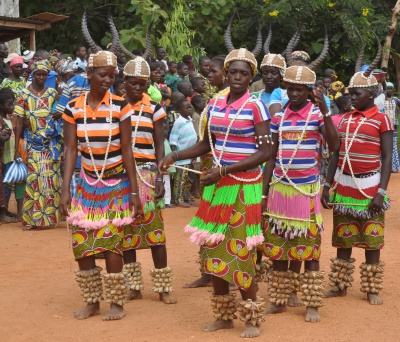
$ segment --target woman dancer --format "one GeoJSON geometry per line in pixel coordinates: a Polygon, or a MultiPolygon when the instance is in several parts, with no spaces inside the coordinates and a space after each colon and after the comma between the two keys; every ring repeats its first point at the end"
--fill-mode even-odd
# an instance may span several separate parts
{"type": "Polygon", "coordinates": [[[161,161],[164,156],[164,130],[163,125],[166,114],[161,106],[152,100],[149,95],[145,93],[146,85],[151,73],[150,68],[146,61],[139,56],[127,63],[124,69],[124,75],[126,90],[126,98],[133,111],[131,118],[132,124],[133,148],[136,171],[138,178],[140,198],[143,207],[142,214],[130,225],[125,226],[124,247],[124,272],[126,276],[129,290],[128,299],[142,299],[143,280],[141,270],[141,263],[137,261],[136,249],[151,249],[155,268],[150,270],[153,282],[153,291],[159,294],[160,300],[167,304],[173,304],[177,301],[171,296],[172,268],[167,265],[167,254],[163,220],[164,196],[165,192],[162,173],[157,173],[157,161],[161,161]]]}
{"type": "Polygon", "coordinates": [[[332,258],[331,271],[329,275],[331,289],[324,296],[329,297],[346,296],[348,287],[352,286],[355,259],[351,257],[353,247],[364,248],[366,261],[360,264],[361,272],[361,292],[366,293],[369,303],[373,305],[383,304],[378,292],[382,289],[384,264],[380,259],[380,251],[384,245],[384,212],[391,206],[386,191],[391,173],[393,144],[393,126],[387,114],[380,113],[373,100],[378,94],[378,82],[371,72],[379,61],[380,50],[377,57],[368,69],[364,72],[358,72],[351,78],[349,86],[351,99],[354,110],[344,115],[338,127],[341,143],[340,150],[333,155],[322,196],[322,203],[325,208],[332,208],[329,202],[333,202],[333,224],[332,245],[337,248],[337,258],[332,258]],[[332,196],[328,196],[330,187],[334,188],[332,196]]]}
{"type": "Polygon", "coordinates": [[[320,322],[318,307],[322,306],[322,285],[324,273],[319,271],[319,265],[322,225],[322,219],[319,195],[319,170],[316,162],[323,135],[332,151],[339,147],[339,139],[320,89],[311,90],[315,82],[316,77],[314,72],[306,66],[293,66],[286,69],[283,80],[287,83],[287,92],[289,99],[289,104],[285,111],[278,112],[272,120],[271,126],[273,145],[272,162],[267,163],[264,176],[263,195],[263,205],[267,219],[264,250],[273,263],[273,269],[269,286],[269,300],[272,305],[266,309],[266,314],[278,313],[286,311],[286,306],[293,289],[295,272],[288,270],[289,261],[305,261],[305,273],[299,275],[303,294],[301,298],[306,307],[305,320],[309,322],[320,322]],[[313,97],[318,107],[308,100],[309,96],[313,97]],[[310,297],[310,288],[314,291],[310,297]]]}
{"type": "Polygon", "coordinates": [[[270,151],[269,124],[269,114],[264,104],[250,95],[247,87],[257,71],[257,63],[253,54],[245,49],[231,51],[225,60],[224,71],[230,85],[230,92],[225,96],[218,96],[210,102],[204,139],[192,147],[166,156],[159,166],[160,171],[165,172],[174,161],[202,156],[212,151],[215,166],[205,171],[202,182],[205,187],[199,209],[191,222],[184,230],[190,234],[193,242],[202,246],[201,251],[201,258],[205,273],[211,275],[214,292],[211,298],[214,315],[216,321],[203,327],[204,332],[232,328],[236,303],[234,294],[229,293],[229,284],[234,284],[239,287],[242,297],[238,304],[241,320],[245,322],[245,328],[241,337],[259,337],[261,323],[263,319],[263,304],[256,296],[256,288],[253,281],[256,252],[256,246],[262,242],[263,238],[260,225],[261,213],[261,187],[262,175],[259,165],[269,159],[270,151]]]}
{"type": "Polygon", "coordinates": [[[106,262],[107,273],[103,275],[106,299],[111,309],[104,315],[103,320],[118,320],[125,316],[123,305],[126,299],[127,289],[125,285],[125,277],[122,272],[123,260],[122,243],[123,245],[124,225],[132,222],[132,206],[134,215],[140,214],[140,201],[131,143],[131,117],[132,111],[128,103],[121,98],[111,94],[109,90],[114,81],[117,59],[111,51],[101,51],[89,56],[87,72],[91,87],[89,92],[83,94],[68,104],[63,115],[66,141],[66,151],[61,205],[60,209],[63,215],[68,216],[68,222],[73,225],[72,241],[74,254],[80,269],[74,272],[86,305],[82,310],[75,313],[75,319],[85,319],[99,313],[102,296],[102,283],[101,268],[95,265],[95,255],[103,252],[106,262]],[[76,163],[78,141],[82,148],[82,167],[77,186],[77,192],[71,203],[70,186],[76,163]]]}

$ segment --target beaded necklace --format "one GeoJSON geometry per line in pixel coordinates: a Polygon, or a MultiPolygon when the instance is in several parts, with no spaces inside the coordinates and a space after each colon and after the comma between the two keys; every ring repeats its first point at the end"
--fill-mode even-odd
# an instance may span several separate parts
{"type": "MultiPolygon", "coordinates": [[[[135,128],[133,134],[132,150],[134,150],[135,145],[136,143],[137,133],[138,129],[144,106],[144,104],[140,104],[140,109],[135,126],[135,128]]],[[[136,162],[136,160],[134,161],[135,165],[136,172],[139,177],[139,178],[144,184],[153,189],[155,189],[155,186],[152,185],[145,180],[141,174],[136,162]]]]}
{"type": "MultiPolygon", "coordinates": [[[[229,134],[232,126],[235,121],[252,96],[250,96],[243,104],[239,109],[232,120],[231,120],[229,124],[224,138],[222,147],[221,149],[219,159],[216,155],[215,150],[213,144],[211,133],[211,122],[216,105],[217,100],[216,98],[211,110],[210,115],[208,122],[208,128],[209,142],[212,154],[217,166],[218,167],[222,167],[221,162],[229,134]]],[[[251,179],[246,179],[238,177],[232,174],[227,175],[238,181],[245,182],[253,182],[258,180],[263,174],[261,168],[259,168],[259,174],[255,177],[251,179]]]]}
{"type": "Polygon", "coordinates": [[[269,184],[273,185],[279,182],[283,183],[282,179],[285,178],[289,183],[293,187],[299,192],[304,195],[310,197],[315,197],[319,193],[319,189],[312,193],[308,193],[303,190],[296,185],[287,174],[294,159],[295,155],[296,155],[301,143],[303,140],[311,118],[314,107],[314,105],[312,105],[308,114],[304,128],[301,133],[301,135],[297,142],[296,146],[288,163],[286,169],[283,164],[283,125],[286,114],[288,108],[286,108],[283,114],[280,122],[279,131],[279,146],[278,153],[279,165],[282,172],[282,176],[275,179],[275,180],[269,184]]]}
{"type": "Polygon", "coordinates": [[[373,197],[366,194],[360,187],[354,174],[350,160],[349,152],[355,139],[359,129],[365,121],[366,121],[367,117],[362,118],[359,122],[357,126],[349,143],[349,135],[350,125],[353,117],[353,113],[351,113],[350,118],[349,118],[346,130],[345,141],[345,154],[343,159],[343,163],[338,177],[335,184],[332,189],[335,190],[339,184],[339,180],[343,174],[346,161],[348,164],[351,176],[357,188],[363,196],[364,196],[369,199],[372,199],[373,197]]]}
{"type": "Polygon", "coordinates": [[[88,92],[86,92],[84,96],[84,110],[83,114],[84,118],[84,127],[85,139],[88,150],[97,179],[93,182],[91,182],[87,179],[85,171],[83,172],[84,178],[87,183],[92,186],[97,185],[100,181],[104,186],[112,187],[118,185],[121,181],[121,179],[116,181],[116,182],[111,184],[104,181],[102,177],[103,177],[108,157],[109,150],[111,145],[112,131],[112,116],[113,112],[112,108],[112,97],[110,94],[110,102],[109,107],[110,105],[109,118],[109,133],[107,145],[106,150],[104,157],[104,161],[102,167],[101,172],[99,175],[96,165],[92,151],[88,135],[87,122],[87,113],[86,109],[87,105],[87,100],[88,92]]]}

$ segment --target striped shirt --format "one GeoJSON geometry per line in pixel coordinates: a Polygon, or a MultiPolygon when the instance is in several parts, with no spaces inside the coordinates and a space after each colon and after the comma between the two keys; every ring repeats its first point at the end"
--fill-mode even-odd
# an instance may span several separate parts
{"type": "MultiPolygon", "coordinates": [[[[187,119],[180,115],[174,123],[173,127],[170,134],[170,145],[176,146],[176,150],[179,151],[186,149],[194,145],[197,141],[197,135],[192,120],[189,116],[187,119]]],[[[175,161],[175,165],[187,165],[191,163],[190,158],[185,160],[175,161]]]]}
{"type": "Polygon", "coordinates": [[[251,96],[249,91],[240,98],[231,104],[227,104],[229,93],[225,96],[217,95],[210,103],[207,115],[208,117],[212,116],[210,124],[211,126],[211,132],[216,136],[215,150],[217,158],[219,159],[227,130],[230,123],[247,99],[249,100],[235,120],[231,127],[223,153],[221,161],[221,165],[230,165],[240,161],[248,157],[258,151],[255,141],[255,125],[264,121],[270,120],[270,116],[268,110],[263,102],[254,97],[248,98],[251,96]]]}
{"type": "MultiPolygon", "coordinates": [[[[318,107],[313,107],[312,114],[302,141],[300,144],[287,173],[288,177],[296,184],[311,184],[319,180],[318,158],[318,154],[322,138],[321,130],[324,125],[323,117],[318,107]]],[[[282,163],[285,170],[300,138],[306,122],[309,113],[312,107],[312,103],[310,102],[298,112],[290,110],[291,104],[289,104],[286,111],[279,111],[271,120],[271,132],[279,135],[279,130],[281,126],[282,115],[284,116],[282,134],[282,163]]],[[[273,174],[275,178],[280,177],[283,175],[280,165],[279,156],[277,155],[273,174]]],[[[283,177],[282,182],[289,184],[289,182],[283,177]]]]}
{"type": "MultiPolygon", "coordinates": [[[[132,113],[131,107],[124,99],[107,92],[94,111],[89,105],[86,105],[87,119],[87,133],[95,163],[96,170],[101,170],[104,162],[105,154],[108,142],[110,125],[109,121],[110,111],[110,96],[112,96],[112,106],[111,143],[106,164],[106,171],[122,164],[122,155],[120,137],[120,124],[125,120],[131,117],[132,113]]],[[[78,141],[81,147],[82,163],[83,168],[88,171],[94,171],[94,167],[88,149],[85,137],[84,122],[84,93],[76,99],[69,102],[64,110],[63,118],[66,122],[77,125],[77,135],[78,141]]]]}
{"type": "Polygon", "coordinates": [[[61,95],[56,107],[57,112],[63,113],[66,106],[69,101],[73,100],[81,95],[81,94],[90,90],[90,85],[86,73],[82,73],[75,76],[70,79],[65,85],[63,89],[62,95],[61,95]]]}
{"type": "Polygon", "coordinates": [[[166,117],[166,114],[163,108],[157,103],[151,100],[150,96],[144,93],[142,99],[133,105],[131,105],[133,112],[131,117],[132,127],[132,135],[133,135],[142,104],[143,108],[137,132],[134,150],[134,156],[136,161],[141,162],[155,161],[156,159],[153,136],[154,132],[154,128],[153,123],[166,117]]]}
{"type": "MultiPolygon", "coordinates": [[[[350,143],[353,133],[359,125],[361,118],[367,118],[359,129],[349,152],[350,160],[354,174],[362,174],[380,171],[381,165],[381,148],[380,135],[385,132],[393,130],[393,126],[387,114],[380,113],[378,107],[375,106],[370,109],[362,112],[355,110],[351,113],[346,113],[343,117],[338,127],[339,136],[341,140],[341,144],[339,152],[339,158],[338,167],[342,167],[345,150],[345,139],[347,127],[352,113],[352,119],[350,125],[348,138],[350,143]]],[[[351,173],[347,162],[344,168],[344,173],[351,173]]]]}

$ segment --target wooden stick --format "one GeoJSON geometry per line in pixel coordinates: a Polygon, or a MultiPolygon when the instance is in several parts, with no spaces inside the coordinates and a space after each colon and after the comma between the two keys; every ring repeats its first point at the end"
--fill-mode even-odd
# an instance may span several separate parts
{"type": "Polygon", "coordinates": [[[335,202],[331,202],[327,204],[330,205],[341,205],[356,206],[368,206],[368,205],[356,203],[345,203],[335,202]]]}
{"type": "Polygon", "coordinates": [[[203,172],[195,170],[181,166],[173,164],[172,164],[168,167],[174,167],[179,169],[186,170],[189,172],[191,172],[201,175],[203,174],[203,172]]]}
{"type": "Polygon", "coordinates": [[[295,221],[308,222],[314,222],[313,220],[305,219],[293,218],[289,218],[281,216],[268,213],[262,214],[265,216],[267,216],[279,219],[291,220],[295,221]]]}

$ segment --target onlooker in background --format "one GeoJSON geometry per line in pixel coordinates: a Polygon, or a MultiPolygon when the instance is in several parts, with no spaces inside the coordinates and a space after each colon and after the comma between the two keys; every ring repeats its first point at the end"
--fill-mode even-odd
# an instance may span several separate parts
{"type": "MultiPolygon", "coordinates": [[[[171,167],[166,170],[170,173],[167,175],[163,175],[164,184],[165,192],[164,198],[165,200],[165,207],[168,208],[173,208],[174,206],[171,202],[172,193],[171,192],[171,177],[173,178],[176,171],[176,167],[171,167]]],[[[164,145],[165,155],[172,153],[170,143],[168,139],[169,129],[168,123],[164,120],[164,145]]]]}
{"type": "Polygon", "coordinates": [[[184,81],[182,81],[178,83],[177,87],[178,91],[179,91],[185,96],[188,101],[191,101],[194,91],[192,86],[190,82],[184,81]]]}
{"type": "Polygon", "coordinates": [[[4,59],[8,57],[8,48],[6,44],[2,42],[0,42],[0,82],[3,82],[4,79],[8,77],[9,73],[8,70],[8,66],[5,62],[4,59]]]}
{"type": "Polygon", "coordinates": [[[177,86],[179,82],[184,81],[188,81],[189,68],[188,67],[185,63],[181,62],[179,62],[177,66],[177,72],[178,74],[176,78],[171,79],[170,83],[167,83],[167,84],[171,89],[172,93],[178,91],[177,86]]]}
{"type": "Polygon", "coordinates": [[[75,55],[76,53],[76,62],[78,63],[82,63],[85,67],[85,68],[87,67],[86,52],[86,47],[83,45],[78,45],[76,48],[75,55]]]}
{"type": "MultiPolygon", "coordinates": [[[[193,108],[190,102],[186,99],[182,99],[177,102],[176,107],[180,114],[178,118],[175,122],[171,131],[170,138],[170,144],[173,152],[183,150],[192,146],[197,142],[197,136],[191,118],[193,112],[193,108]]],[[[192,183],[187,170],[177,169],[174,178],[173,198],[176,205],[180,207],[188,208],[192,205],[189,204],[189,190],[191,187],[192,183]]],[[[180,160],[175,163],[177,165],[183,166],[188,169],[191,163],[190,158],[185,160],[180,160]]]]}
{"type": "Polygon", "coordinates": [[[125,96],[126,92],[125,86],[124,79],[120,78],[116,78],[113,85],[114,90],[114,94],[121,97],[125,96]]]}
{"type": "Polygon", "coordinates": [[[177,75],[176,76],[177,71],[178,63],[174,61],[170,61],[169,63],[168,61],[168,70],[166,73],[165,79],[168,86],[170,85],[171,81],[175,79],[177,75]]]}
{"type": "Polygon", "coordinates": [[[169,132],[170,132],[175,122],[179,116],[179,112],[177,108],[177,104],[179,100],[185,99],[185,96],[180,92],[178,91],[171,94],[171,105],[170,109],[167,112],[167,118],[166,122],[168,123],[169,127],[169,132]]]}
{"type": "Polygon", "coordinates": [[[23,71],[23,60],[21,57],[17,56],[12,58],[10,62],[10,66],[11,72],[8,77],[4,79],[0,86],[0,88],[11,88],[15,95],[15,97],[19,96],[21,90],[25,88],[26,86],[26,81],[22,76],[21,78],[23,71]]]}
{"type": "Polygon", "coordinates": [[[165,66],[167,72],[168,70],[168,64],[166,60],[165,61],[166,52],[164,48],[165,47],[159,46],[156,49],[156,61],[162,62],[165,66]]]}
{"type": "Polygon", "coordinates": [[[216,88],[212,87],[208,78],[210,70],[210,59],[206,56],[201,56],[199,59],[199,72],[196,76],[202,78],[205,82],[205,86],[206,94],[208,98],[208,102],[216,92],[216,88]]]}
{"type": "Polygon", "coordinates": [[[194,77],[190,82],[192,85],[194,91],[193,96],[200,95],[207,99],[207,103],[210,99],[206,92],[206,83],[204,79],[200,77],[194,77]]]}
{"type": "Polygon", "coordinates": [[[191,55],[184,55],[182,58],[182,62],[187,65],[189,70],[195,70],[195,66],[191,55]]]}

